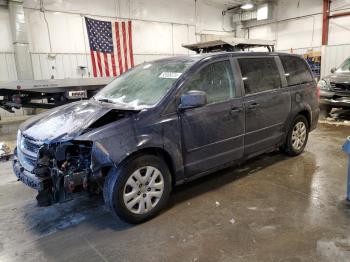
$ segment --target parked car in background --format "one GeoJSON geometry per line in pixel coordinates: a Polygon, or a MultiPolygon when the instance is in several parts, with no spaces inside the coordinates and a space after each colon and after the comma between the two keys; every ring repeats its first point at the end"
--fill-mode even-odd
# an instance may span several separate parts
{"type": "Polygon", "coordinates": [[[320,107],[324,115],[329,114],[333,108],[337,108],[350,109],[350,57],[342,63],[340,67],[331,69],[331,74],[325,77],[319,81],[318,85],[320,89],[320,107]]]}
{"type": "Polygon", "coordinates": [[[109,84],[90,100],[65,105],[32,118],[20,126],[13,165],[16,176],[27,185],[39,191],[37,198],[40,205],[47,205],[68,199],[77,191],[103,192],[105,203],[113,213],[130,223],[139,223],[155,216],[165,205],[174,186],[213,172],[264,153],[280,149],[291,157],[301,154],[306,146],[309,132],[316,128],[319,112],[318,91],[310,69],[305,60],[299,56],[279,53],[247,53],[223,52],[170,58],[142,64],[125,73],[109,84]]]}

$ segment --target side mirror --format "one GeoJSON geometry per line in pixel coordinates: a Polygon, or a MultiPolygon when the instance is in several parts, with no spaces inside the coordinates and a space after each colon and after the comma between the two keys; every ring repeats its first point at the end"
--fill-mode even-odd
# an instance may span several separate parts
{"type": "Polygon", "coordinates": [[[332,67],[330,71],[332,74],[336,72],[336,68],[334,67],[333,69],[332,67]]]}
{"type": "Polygon", "coordinates": [[[189,92],[181,96],[181,102],[179,108],[180,109],[184,110],[185,109],[198,107],[203,106],[207,104],[207,96],[205,92],[201,91],[193,90],[194,91],[189,91],[189,92]]]}

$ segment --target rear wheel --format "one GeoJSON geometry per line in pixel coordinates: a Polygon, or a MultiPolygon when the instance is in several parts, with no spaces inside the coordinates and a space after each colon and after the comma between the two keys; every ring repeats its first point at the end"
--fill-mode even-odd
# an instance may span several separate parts
{"type": "Polygon", "coordinates": [[[114,214],[118,216],[125,221],[131,223],[140,223],[154,217],[165,205],[169,197],[171,189],[171,178],[169,170],[167,166],[162,159],[152,155],[140,155],[129,160],[117,169],[113,168],[110,171],[106,179],[104,189],[104,196],[106,204],[114,214]]]}
{"type": "Polygon", "coordinates": [[[307,143],[309,131],[309,125],[307,120],[305,116],[301,115],[298,115],[294,120],[288,132],[287,138],[285,144],[283,148],[285,153],[290,156],[296,156],[302,153],[307,143]]]}

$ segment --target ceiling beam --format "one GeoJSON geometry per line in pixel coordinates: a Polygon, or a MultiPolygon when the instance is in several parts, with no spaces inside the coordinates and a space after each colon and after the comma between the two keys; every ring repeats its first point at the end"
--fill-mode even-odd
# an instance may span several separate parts
{"type": "Polygon", "coordinates": [[[339,13],[336,13],[329,16],[329,18],[334,18],[348,16],[350,15],[350,12],[343,12],[339,13]]]}

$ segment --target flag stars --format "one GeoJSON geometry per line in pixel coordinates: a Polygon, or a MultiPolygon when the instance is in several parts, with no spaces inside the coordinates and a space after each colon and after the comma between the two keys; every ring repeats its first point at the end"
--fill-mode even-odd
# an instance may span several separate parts
{"type": "Polygon", "coordinates": [[[92,50],[97,51],[109,53],[113,53],[112,25],[111,22],[98,21],[98,20],[91,19],[87,19],[87,25],[90,43],[92,50]]]}

